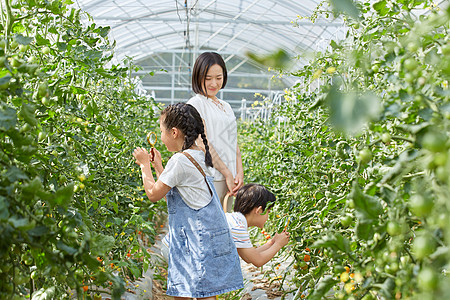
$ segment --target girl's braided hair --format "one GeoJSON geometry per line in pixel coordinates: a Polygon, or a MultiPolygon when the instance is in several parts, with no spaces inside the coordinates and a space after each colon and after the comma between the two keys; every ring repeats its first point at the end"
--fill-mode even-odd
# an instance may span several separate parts
{"type": "Polygon", "coordinates": [[[161,113],[161,120],[165,128],[178,128],[185,136],[182,150],[189,149],[195,142],[199,135],[201,136],[205,147],[205,164],[210,167],[213,167],[212,158],[210,153],[207,139],[205,134],[204,125],[199,113],[192,105],[184,103],[177,103],[166,107],[161,113]]]}

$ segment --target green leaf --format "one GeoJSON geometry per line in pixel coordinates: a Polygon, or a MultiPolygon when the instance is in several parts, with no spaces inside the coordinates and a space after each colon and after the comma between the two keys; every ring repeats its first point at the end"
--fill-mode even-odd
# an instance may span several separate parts
{"type": "Polygon", "coordinates": [[[36,45],[39,46],[46,45],[50,45],[50,41],[49,40],[42,37],[41,35],[37,34],[35,37],[36,41],[36,45]]]}
{"type": "Polygon", "coordinates": [[[35,126],[37,125],[37,121],[35,115],[35,111],[36,109],[34,105],[30,104],[26,104],[24,103],[19,113],[20,116],[28,123],[33,126],[35,126]]]}
{"type": "MultiPolygon", "coordinates": [[[[0,130],[5,131],[6,131],[12,128],[16,125],[17,117],[17,113],[15,109],[2,105],[0,108],[0,130]]],[[[0,80],[1,81],[4,77],[0,80]]]]}
{"type": "Polygon", "coordinates": [[[39,177],[35,177],[33,180],[23,186],[22,191],[27,194],[33,195],[39,192],[42,188],[42,183],[39,177]]]}
{"type": "Polygon", "coordinates": [[[63,42],[57,42],[56,45],[59,51],[63,52],[67,50],[67,44],[63,42]]]}
{"type": "Polygon", "coordinates": [[[9,209],[8,211],[9,204],[6,198],[0,195],[0,220],[4,220],[8,219],[9,215],[9,209]]]}
{"type": "Polygon", "coordinates": [[[16,181],[23,180],[27,180],[29,179],[27,175],[21,170],[14,166],[11,166],[4,176],[7,178],[8,178],[11,183],[16,181]]]}
{"type": "Polygon", "coordinates": [[[104,27],[99,28],[99,35],[102,37],[106,37],[109,33],[111,30],[112,29],[108,26],[104,27]]]}
{"type": "Polygon", "coordinates": [[[49,232],[49,228],[45,226],[41,225],[42,226],[36,226],[35,228],[28,230],[28,234],[32,236],[38,237],[43,235],[49,232]]]}
{"type": "Polygon", "coordinates": [[[330,0],[335,12],[338,14],[342,13],[346,14],[355,19],[359,19],[359,15],[360,13],[354,2],[351,0],[330,0]]]}
{"type": "Polygon", "coordinates": [[[7,86],[9,83],[12,77],[10,75],[6,75],[0,78],[0,87],[2,87],[2,89],[8,88],[7,87],[7,86]]]}
{"type": "Polygon", "coordinates": [[[100,68],[96,68],[95,71],[102,76],[108,78],[112,79],[116,77],[105,70],[106,69],[100,68]]]}
{"type": "Polygon", "coordinates": [[[57,190],[54,196],[55,196],[53,200],[56,204],[65,207],[69,204],[73,196],[74,190],[74,183],[70,183],[66,186],[62,187],[57,190]]]}
{"type": "Polygon", "coordinates": [[[56,287],[54,286],[51,287],[46,289],[44,288],[42,288],[36,291],[32,294],[32,299],[35,300],[43,300],[54,299],[55,297],[56,287]]]}
{"type": "Polygon", "coordinates": [[[359,213],[359,218],[364,221],[367,220],[376,220],[383,211],[383,208],[378,198],[374,196],[367,195],[362,192],[358,185],[356,181],[353,184],[352,191],[349,196],[354,202],[356,211],[359,213]]]}
{"type": "Polygon", "coordinates": [[[381,1],[380,1],[374,4],[373,7],[381,16],[385,16],[389,11],[389,8],[388,8],[385,0],[381,1]]]}
{"type": "Polygon", "coordinates": [[[110,133],[117,138],[121,139],[121,140],[125,141],[125,140],[121,133],[117,128],[116,126],[112,125],[108,125],[108,127],[107,127],[110,133]]]}
{"type": "Polygon", "coordinates": [[[17,218],[17,216],[11,216],[13,217],[9,218],[8,223],[14,227],[15,228],[21,230],[27,230],[32,228],[35,226],[34,221],[30,222],[29,221],[27,218],[17,218]]]}
{"type": "Polygon", "coordinates": [[[18,43],[23,45],[27,45],[31,43],[32,42],[34,38],[32,37],[26,37],[21,34],[16,34],[14,37],[14,38],[17,42],[18,43]]]}
{"type": "Polygon", "coordinates": [[[56,243],[57,248],[66,253],[70,255],[74,255],[77,251],[78,250],[74,248],[65,244],[60,240],[56,243]]]}
{"type": "Polygon", "coordinates": [[[91,246],[90,244],[92,254],[98,256],[102,256],[106,254],[110,251],[111,251],[114,246],[115,241],[114,237],[101,234],[97,234],[92,237],[91,242],[91,246]]]}
{"type": "Polygon", "coordinates": [[[364,240],[368,240],[372,238],[373,234],[373,224],[374,222],[370,220],[364,220],[358,219],[355,230],[358,238],[364,240]]]}
{"type": "Polygon", "coordinates": [[[334,233],[333,235],[329,235],[323,238],[316,241],[312,246],[312,247],[317,248],[331,248],[335,250],[340,250],[346,253],[349,253],[350,249],[350,245],[348,240],[339,233],[334,233]]]}
{"type": "Polygon", "coordinates": [[[330,275],[327,275],[322,278],[314,289],[310,296],[309,295],[308,299],[315,300],[319,300],[323,299],[326,294],[335,284],[339,282],[339,281],[335,279],[330,275]]]}
{"type": "Polygon", "coordinates": [[[364,94],[354,91],[343,93],[340,90],[339,84],[335,83],[332,87],[326,98],[330,113],[330,120],[336,129],[352,134],[357,134],[368,121],[377,119],[381,111],[381,107],[380,100],[374,95],[370,93],[364,93],[364,94]]]}

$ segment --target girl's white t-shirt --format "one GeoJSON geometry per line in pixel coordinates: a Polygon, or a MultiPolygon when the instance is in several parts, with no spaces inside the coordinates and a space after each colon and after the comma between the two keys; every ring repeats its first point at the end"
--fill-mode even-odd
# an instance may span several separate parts
{"type": "MultiPolygon", "coordinates": [[[[210,192],[203,176],[191,161],[182,153],[176,153],[168,161],[164,170],[160,175],[159,180],[171,188],[176,187],[185,203],[193,209],[199,209],[207,205],[212,198],[210,192]]],[[[204,171],[207,176],[211,176],[212,168],[206,166],[205,161],[205,155],[203,151],[189,149],[184,151],[191,155],[197,162],[204,171]]]]}
{"type": "MultiPolygon", "coordinates": [[[[186,103],[193,105],[197,110],[205,123],[208,141],[214,148],[221,159],[235,178],[236,174],[236,162],[237,140],[237,127],[236,118],[230,105],[225,101],[218,99],[222,105],[225,111],[221,110],[212,100],[200,94],[197,94],[186,103]]],[[[224,179],[224,176],[215,168],[213,175],[216,182],[224,179]]]]}

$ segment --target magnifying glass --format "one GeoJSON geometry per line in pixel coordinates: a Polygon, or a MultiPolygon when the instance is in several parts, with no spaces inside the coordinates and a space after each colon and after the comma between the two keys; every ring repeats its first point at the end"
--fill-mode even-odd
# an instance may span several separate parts
{"type": "Polygon", "coordinates": [[[157,136],[155,132],[152,131],[147,134],[147,141],[150,145],[151,147],[151,151],[153,157],[154,155],[153,149],[157,141],[157,136]]]}

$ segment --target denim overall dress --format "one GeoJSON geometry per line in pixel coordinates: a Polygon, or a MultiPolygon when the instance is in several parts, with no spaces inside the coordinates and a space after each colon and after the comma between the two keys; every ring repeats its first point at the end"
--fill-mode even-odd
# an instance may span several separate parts
{"type": "Polygon", "coordinates": [[[197,210],[190,207],[184,202],[176,187],[172,188],[167,195],[167,202],[169,217],[169,259],[167,292],[168,296],[199,298],[208,297],[243,288],[243,280],[238,253],[234,244],[221,204],[214,188],[212,178],[205,175],[202,169],[188,153],[183,152],[199,170],[204,177],[212,196],[209,204],[197,210]]]}

